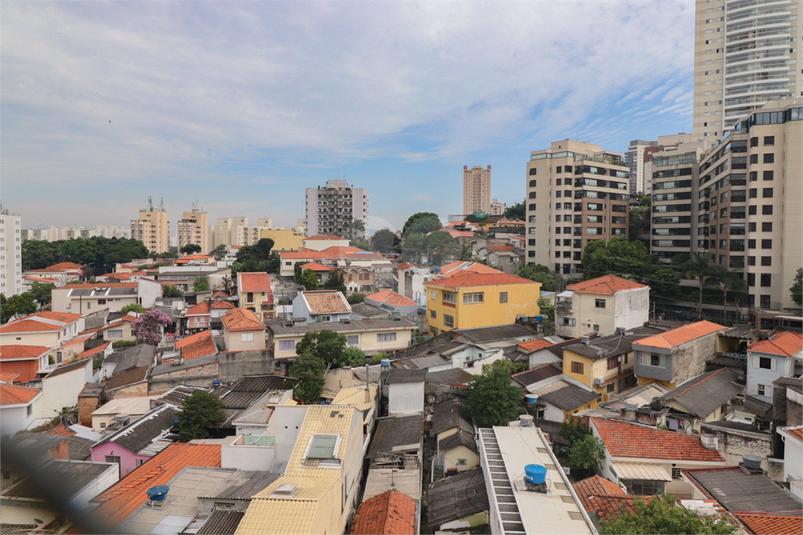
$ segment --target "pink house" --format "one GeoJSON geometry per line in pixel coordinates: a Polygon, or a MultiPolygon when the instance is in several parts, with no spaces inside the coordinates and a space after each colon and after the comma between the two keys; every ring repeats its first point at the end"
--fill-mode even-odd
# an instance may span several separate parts
{"type": "Polygon", "coordinates": [[[120,464],[120,478],[124,477],[173,442],[165,436],[171,431],[178,409],[167,404],[152,410],[133,422],[120,422],[121,428],[101,440],[91,448],[91,462],[114,462],[120,464]]]}

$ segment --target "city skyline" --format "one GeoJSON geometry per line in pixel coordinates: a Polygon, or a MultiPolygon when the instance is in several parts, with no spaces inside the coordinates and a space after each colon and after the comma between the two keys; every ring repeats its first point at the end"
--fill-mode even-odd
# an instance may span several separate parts
{"type": "Polygon", "coordinates": [[[437,212],[443,219],[462,210],[462,165],[493,165],[492,196],[509,205],[524,199],[528,155],[557,139],[580,139],[624,153],[630,140],[691,131],[694,35],[694,1],[684,0],[668,5],[660,17],[644,2],[495,4],[202,4],[191,7],[180,3],[116,4],[8,3],[4,6],[2,192],[3,206],[23,217],[23,227],[57,226],[126,225],[148,197],[163,198],[172,224],[198,200],[213,221],[220,217],[272,218],[276,225],[292,226],[304,213],[304,189],[340,178],[372,192],[370,229],[399,229],[412,212],[437,212]]]}

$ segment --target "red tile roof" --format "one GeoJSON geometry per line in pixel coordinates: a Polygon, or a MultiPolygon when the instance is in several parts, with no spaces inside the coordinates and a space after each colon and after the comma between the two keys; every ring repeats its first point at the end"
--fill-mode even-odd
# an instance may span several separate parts
{"type": "Polygon", "coordinates": [[[619,291],[645,288],[648,286],[619,277],[611,275],[607,275],[601,277],[569,285],[566,289],[572,291],[579,293],[585,293],[603,295],[613,295],[619,291]]]}
{"type": "Polygon", "coordinates": [[[313,236],[304,238],[304,240],[342,240],[345,239],[339,236],[327,235],[315,235],[313,236]]]}
{"type": "Polygon", "coordinates": [[[602,521],[606,521],[611,517],[615,518],[622,514],[631,514],[636,513],[636,500],[646,503],[657,496],[621,495],[592,495],[588,501],[590,509],[586,509],[586,511],[596,511],[602,521]]]}
{"type": "Polygon", "coordinates": [[[91,334],[76,337],[68,341],[63,342],[62,346],[67,346],[85,342],[91,338],[96,335],[93,333],[89,333],[91,334]]]}
{"type": "Polygon", "coordinates": [[[517,346],[524,351],[529,353],[537,351],[554,345],[553,343],[545,339],[538,339],[525,342],[518,343],[517,346]]]}
{"type": "Polygon", "coordinates": [[[528,279],[505,273],[485,273],[463,272],[449,277],[432,280],[428,284],[456,289],[466,287],[490,286],[520,284],[540,284],[528,279]]]}
{"type": "Polygon", "coordinates": [[[705,449],[702,445],[699,438],[671,431],[660,430],[596,417],[591,417],[591,421],[605,445],[611,456],[640,458],[719,462],[724,461],[723,457],[716,451],[705,449]]]}
{"type": "Polygon", "coordinates": [[[75,314],[59,312],[43,311],[30,316],[26,316],[26,318],[42,318],[57,321],[68,324],[73,322],[77,320],[83,316],[80,314],[75,314]]]}
{"type": "Polygon", "coordinates": [[[5,383],[11,383],[17,378],[20,376],[20,373],[12,372],[0,372],[0,382],[5,383]]]}
{"type": "Polygon", "coordinates": [[[209,260],[215,257],[212,256],[200,254],[196,254],[192,255],[188,255],[181,258],[175,260],[174,265],[179,265],[188,263],[194,260],[209,260]]]}
{"type": "Polygon", "coordinates": [[[100,504],[95,510],[99,518],[105,519],[112,527],[117,526],[147,501],[146,490],[154,486],[168,484],[184,467],[221,467],[221,445],[178,443],[169,446],[136,469],[130,474],[96,497],[91,501],[100,504]]]}
{"type": "Polygon", "coordinates": [[[489,266],[477,262],[463,261],[456,261],[440,267],[442,275],[453,275],[458,271],[463,271],[481,273],[503,273],[503,272],[489,266]]]}
{"type": "Polygon", "coordinates": [[[726,327],[707,321],[700,321],[686,325],[661,333],[645,338],[633,343],[633,345],[663,348],[668,349],[673,347],[716,332],[726,327]]]}
{"type": "Polygon", "coordinates": [[[138,282],[119,283],[97,282],[98,283],[74,284],[70,284],[65,286],[59,289],[70,289],[74,288],[81,289],[108,288],[138,288],[138,282]]]}
{"type": "Polygon", "coordinates": [[[88,357],[93,356],[102,352],[105,351],[108,346],[113,343],[110,341],[91,349],[89,349],[79,354],[76,358],[76,360],[81,360],[88,357]]]}
{"type": "Polygon", "coordinates": [[[83,269],[84,266],[76,263],[70,262],[61,262],[63,263],[58,263],[45,269],[56,269],[60,270],[71,269],[83,269]]]}
{"type": "Polygon", "coordinates": [[[52,283],[54,284],[58,282],[56,279],[47,278],[41,277],[24,277],[25,280],[28,280],[33,282],[48,283],[52,283]]]}
{"type": "Polygon", "coordinates": [[[320,272],[327,271],[331,271],[335,269],[334,267],[328,267],[321,264],[317,262],[310,262],[300,266],[299,265],[300,269],[309,269],[315,272],[316,271],[320,272]]]}
{"type": "Polygon", "coordinates": [[[209,315],[210,311],[210,304],[205,301],[187,309],[186,314],[187,316],[192,315],[209,315]]]}
{"type": "Polygon", "coordinates": [[[270,275],[267,273],[248,272],[250,273],[239,273],[238,276],[241,285],[238,290],[242,295],[242,292],[264,292],[271,293],[270,284],[270,275]]]}
{"type": "Polygon", "coordinates": [[[444,232],[449,234],[452,238],[456,239],[462,237],[473,237],[475,232],[466,230],[466,231],[444,228],[439,231],[444,232]]]}
{"type": "Polygon", "coordinates": [[[296,259],[300,260],[307,259],[346,258],[353,258],[357,257],[361,259],[381,259],[385,258],[381,254],[365,251],[356,247],[329,247],[320,252],[312,249],[302,248],[298,251],[281,252],[281,258],[288,260],[296,259]]]}
{"type": "Polygon", "coordinates": [[[590,499],[594,496],[609,495],[623,496],[626,494],[623,489],[614,483],[600,476],[596,475],[577,482],[572,485],[584,508],[588,512],[594,510],[590,503],[590,499]]]}
{"type": "Polygon", "coordinates": [[[404,269],[413,268],[417,268],[421,267],[416,264],[406,262],[402,262],[396,266],[396,269],[400,269],[400,270],[404,269]]]}
{"type": "Polygon", "coordinates": [[[757,513],[742,513],[740,512],[731,514],[748,529],[748,533],[759,535],[798,535],[803,532],[803,521],[800,514],[795,514],[791,515],[785,514],[757,513]]]}
{"type": "Polygon", "coordinates": [[[760,340],[753,343],[748,346],[748,350],[771,354],[790,356],[795,355],[803,349],[803,334],[788,332],[782,332],[776,334],[767,340],[760,340]]]}
{"type": "Polygon", "coordinates": [[[52,349],[52,348],[45,346],[13,345],[8,345],[0,347],[0,360],[30,360],[37,359],[52,349]]]}
{"type": "Polygon", "coordinates": [[[190,359],[204,356],[216,353],[217,349],[210,330],[205,330],[188,337],[179,340],[175,342],[176,349],[180,350],[183,359],[190,359]]]}
{"type": "Polygon", "coordinates": [[[314,291],[306,291],[302,293],[309,309],[310,315],[339,313],[346,314],[351,312],[351,308],[342,293],[336,290],[318,290],[314,291]]]}
{"type": "Polygon", "coordinates": [[[242,308],[235,308],[224,315],[221,319],[226,330],[231,331],[241,331],[266,330],[265,325],[258,319],[254,313],[249,310],[242,308]]]}
{"type": "Polygon", "coordinates": [[[212,309],[232,309],[236,307],[233,303],[226,301],[219,301],[214,303],[209,307],[212,309]]]}
{"type": "Polygon", "coordinates": [[[351,535],[411,535],[415,534],[416,508],[416,500],[396,490],[389,490],[363,502],[358,508],[350,531],[351,535]]]}
{"type": "Polygon", "coordinates": [[[42,390],[5,384],[0,384],[0,405],[9,405],[24,404],[29,402],[35,398],[42,390]]]}
{"type": "Polygon", "coordinates": [[[411,299],[391,290],[385,290],[367,296],[364,298],[394,306],[417,306],[417,303],[411,299]]]}
{"type": "Polygon", "coordinates": [[[786,432],[796,438],[802,441],[803,441],[803,427],[797,426],[799,427],[787,428],[785,430],[786,432]]]}
{"type": "Polygon", "coordinates": [[[228,298],[231,296],[227,293],[222,291],[216,291],[212,296],[212,298],[228,298]]]}
{"type": "Polygon", "coordinates": [[[78,433],[67,427],[62,423],[54,427],[45,431],[45,433],[50,434],[69,436],[74,436],[78,433]]]}
{"type": "Polygon", "coordinates": [[[490,252],[514,252],[515,248],[511,245],[502,245],[500,246],[488,246],[487,245],[486,250],[490,252]]]}
{"type": "Polygon", "coordinates": [[[36,332],[40,332],[57,331],[64,327],[63,325],[56,325],[39,321],[32,319],[25,319],[23,318],[6,324],[0,327],[0,333],[36,332]]]}

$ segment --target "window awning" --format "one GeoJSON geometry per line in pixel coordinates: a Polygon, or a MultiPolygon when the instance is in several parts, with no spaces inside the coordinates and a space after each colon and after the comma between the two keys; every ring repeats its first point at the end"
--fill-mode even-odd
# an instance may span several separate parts
{"type": "Polygon", "coordinates": [[[567,290],[557,294],[557,296],[555,297],[566,298],[572,297],[574,292],[569,290],[567,290]]]}
{"type": "Polygon", "coordinates": [[[637,480],[668,481],[672,480],[671,474],[665,467],[656,464],[642,463],[612,463],[614,470],[620,479],[637,480]]]}

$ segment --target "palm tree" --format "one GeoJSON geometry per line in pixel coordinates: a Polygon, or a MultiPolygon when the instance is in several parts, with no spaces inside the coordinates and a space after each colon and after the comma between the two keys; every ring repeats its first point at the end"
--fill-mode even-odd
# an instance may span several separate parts
{"type": "Polygon", "coordinates": [[[719,287],[723,293],[723,318],[726,322],[727,305],[728,299],[728,293],[736,293],[736,300],[737,307],[741,297],[747,289],[746,283],[740,273],[733,272],[723,266],[716,265],[711,267],[710,279],[714,281],[719,287]]]}
{"type": "Polygon", "coordinates": [[[711,263],[713,260],[713,255],[706,253],[692,253],[691,257],[683,264],[683,268],[686,272],[688,277],[692,277],[697,278],[699,285],[699,295],[697,309],[699,322],[702,318],[703,286],[712,273],[712,268],[711,263]]]}
{"type": "Polygon", "coordinates": [[[350,216],[344,221],[342,229],[344,236],[342,237],[347,237],[353,241],[358,233],[361,235],[366,231],[365,226],[363,221],[358,219],[354,219],[350,216]]]}

